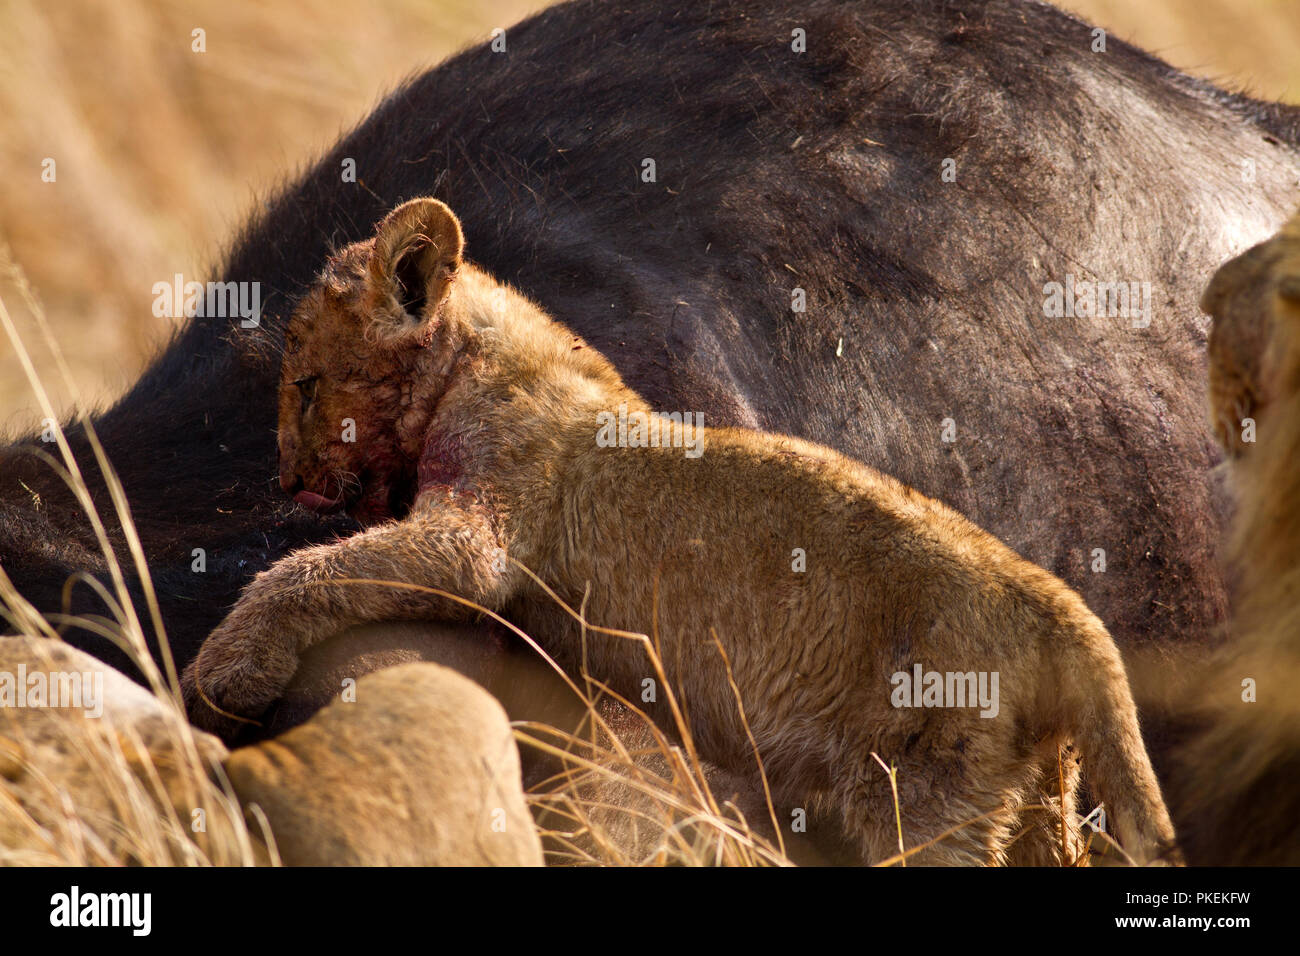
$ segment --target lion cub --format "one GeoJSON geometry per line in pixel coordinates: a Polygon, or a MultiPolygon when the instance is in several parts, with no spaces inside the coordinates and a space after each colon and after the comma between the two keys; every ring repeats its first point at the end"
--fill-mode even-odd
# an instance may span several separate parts
{"type": "MultiPolygon", "coordinates": [[[[1172,852],[1173,830],[1141,738],[1121,658],[1104,628],[1076,594],[943,505],[829,449],[791,438],[700,424],[698,416],[657,416],[625,385],[609,362],[528,300],[463,260],[461,225],[445,204],[424,198],[397,207],[372,238],[337,253],[298,306],[287,330],[280,399],[280,483],[302,504],[320,510],[345,508],[371,527],[349,539],[291,554],[255,579],[185,673],[185,696],[196,724],[229,730],[221,711],[256,717],[283,692],[304,649],[347,626],[373,620],[473,617],[474,607],[426,592],[338,579],[408,582],[439,590],[499,613],[529,633],[568,668],[583,668],[635,700],[656,676],[640,642],[582,629],[523,569],[529,570],[595,625],[656,635],[665,669],[702,754],[734,770],[752,772],[754,759],[719,646],[724,649],[780,813],[816,806],[838,811],[866,862],[889,858],[900,845],[889,778],[872,755],[896,766],[904,843],[916,847],[957,829],[917,855],[932,863],[1048,862],[1060,856],[1061,818],[1037,811],[1022,845],[1011,848],[1021,808],[1058,792],[1058,747],[1076,742],[1124,849],[1142,863],[1172,852]]],[[[1076,763],[1067,756],[1066,825],[1072,830],[1076,763]]]]}

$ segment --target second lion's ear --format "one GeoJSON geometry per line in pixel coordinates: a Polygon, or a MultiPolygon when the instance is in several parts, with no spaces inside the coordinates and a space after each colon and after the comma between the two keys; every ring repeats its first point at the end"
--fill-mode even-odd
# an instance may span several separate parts
{"type": "Polygon", "coordinates": [[[378,227],[368,264],[366,305],[374,333],[382,340],[396,342],[420,339],[428,326],[436,322],[438,311],[449,295],[452,282],[460,266],[464,242],[459,220],[447,205],[435,199],[423,198],[406,202],[392,211],[378,227]]]}

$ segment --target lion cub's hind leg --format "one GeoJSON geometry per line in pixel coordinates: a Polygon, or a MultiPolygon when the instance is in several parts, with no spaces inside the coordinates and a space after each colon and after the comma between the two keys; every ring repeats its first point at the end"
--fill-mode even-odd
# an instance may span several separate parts
{"type": "MultiPolygon", "coordinates": [[[[1038,792],[1030,785],[1041,775],[1039,770],[965,762],[958,774],[927,772],[926,760],[907,761],[898,769],[897,782],[903,844],[909,866],[972,866],[1005,865],[1010,861],[1008,851],[1021,825],[1021,809],[1030,795],[1038,792]]],[[[861,845],[865,862],[878,863],[899,855],[899,835],[893,795],[887,774],[873,759],[857,781],[843,780],[835,789],[835,798],[842,811],[847,833],[861,845]]]]}
{"type": "Polygon", "coordinates": [[[1077,810],[1077,795],[1080,776],[1080,761],[1077,751],[1071,747],[1061,746],[1059,765],[1056,742],[1044,744],[1041,764],[1020,811],[1020,828],[1007,848],[1006,861],[1009,866],[1057,866],[1074,864],[1082,851],[1083,842],[1081,838],[1077,810]],[[1064,822],[1064,845],[1068,856],[1062,857],[1062,827],[1064,822]],[[1045,806],[1051,809],[1034,809],[1039,806],[1045,806]]]}

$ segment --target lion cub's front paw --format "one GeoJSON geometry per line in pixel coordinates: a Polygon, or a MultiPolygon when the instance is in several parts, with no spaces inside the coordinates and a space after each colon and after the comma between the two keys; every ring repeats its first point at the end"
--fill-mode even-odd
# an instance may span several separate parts
{"type": "Polygon", "coordinates": [[[240,623],[238,607],[204,642],[195,658],[183,672],[180,685],[187,714],[194,725],[230,741],[245,727],[257,724],[257,719],[281,694],[297,668],[297,657],[263,628],[240,623]]]}
{"type": "Polygon", "coordinates": [[[186,713],[192,725],[217,736],[229,744],[236,740],[244,729],[255,724],[245,719],[236,719],[229,709],[213,700],[222,696],[216,689],[205,686],[203,692],[199,692],[196,674],[198,661],[192,661],[182,674],[180,680],[180,688],[186,713]]]}

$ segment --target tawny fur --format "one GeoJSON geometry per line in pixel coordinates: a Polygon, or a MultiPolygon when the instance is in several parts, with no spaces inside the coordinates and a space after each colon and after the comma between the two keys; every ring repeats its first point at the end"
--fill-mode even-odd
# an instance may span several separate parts
{"type": "MultiPolygon", "coordinates": [[[[973,820],[913,860],[936,863],[1048,862],[1059,857],[1059,820],[1035,821],[1013,847],[1022,807],[1056,790],[1057,749],[1074,741],[1123,847],[1142,862],[1170,853],[1174,834],[1144,747],[1121,658],[1103,626],[1073,591],[937,501],[824,447],[787,437],[730,429],[704,429],[703,455],[690,459],[681,448],[598,447],[598,413],[650,411],[604,358],[522,296],[461,260],[461,234],[452,211],[434,200],[415,200],[390,213],[373,240],[348,247],[333,258],[292,318],[283,365],[280,425],[282,485],[316,508],[346,507],[374,526],[345,541],[292,554],[256,579],[186,673],[186,698],[196,723],[224,727],[195,691],[229,712],[256,716],[281,694],[306,648],[350,623],[401,618],[463,618],[475,612],[439,597],[379,586],[329,585],[338,577],[404,581],[439,588],[501,613],[538,639],[567,667],[586,670],[632,697],[654,673],[639,643],[581,630],[520,568],[528,568],[571,604],[600,626],[657,634],[669,681],[679,695],[700,751],[726,768],[749,772],[755,763],[713,634],[724,646],[779,806],[834,808],[868,862],[894,854],[898,840],[889,781],[872,754],[896,765],[905,845],[915,847],[973,820]],[[917,663],[929,670],[1000,673],[1000,712],[987,720],[974,708],[894,708],[890,676],[917,663]],[[806,551],[806,571],[793,569],[793,549],[806,551]],[[343,440],[344,418],[355,421],[355,442],[343,440]],[[410,512],[396,521],[404,497],[414,495],[410,512]]],[[[1064,809],[1072,818],[1074,775],[1064,809]]]]}
{"type": "Polygon", "coordinates": [[[1294,834],[1300,808],[1295,781],[1300,770],[1300,554],[1300,219],[1298,215],[1275,237],[1226,263],[1214,276],[1201,304],[1215,319],[1210,340],[1210,403],[1220,438],[1233,459],[1232,477],[1239,504],[1228,552],[1238,577],[1231,643],[1213,664],[1201,688],[1209,728],[1183,755],[1191,799],[1187,811],[1211,837],[1205,852],[1206,862],[1225,865],[1300,865],[1300,842],[1294,834]],[[1246,700],[1245,680],[1255,683],[1255,700],[1246,700]]]}

